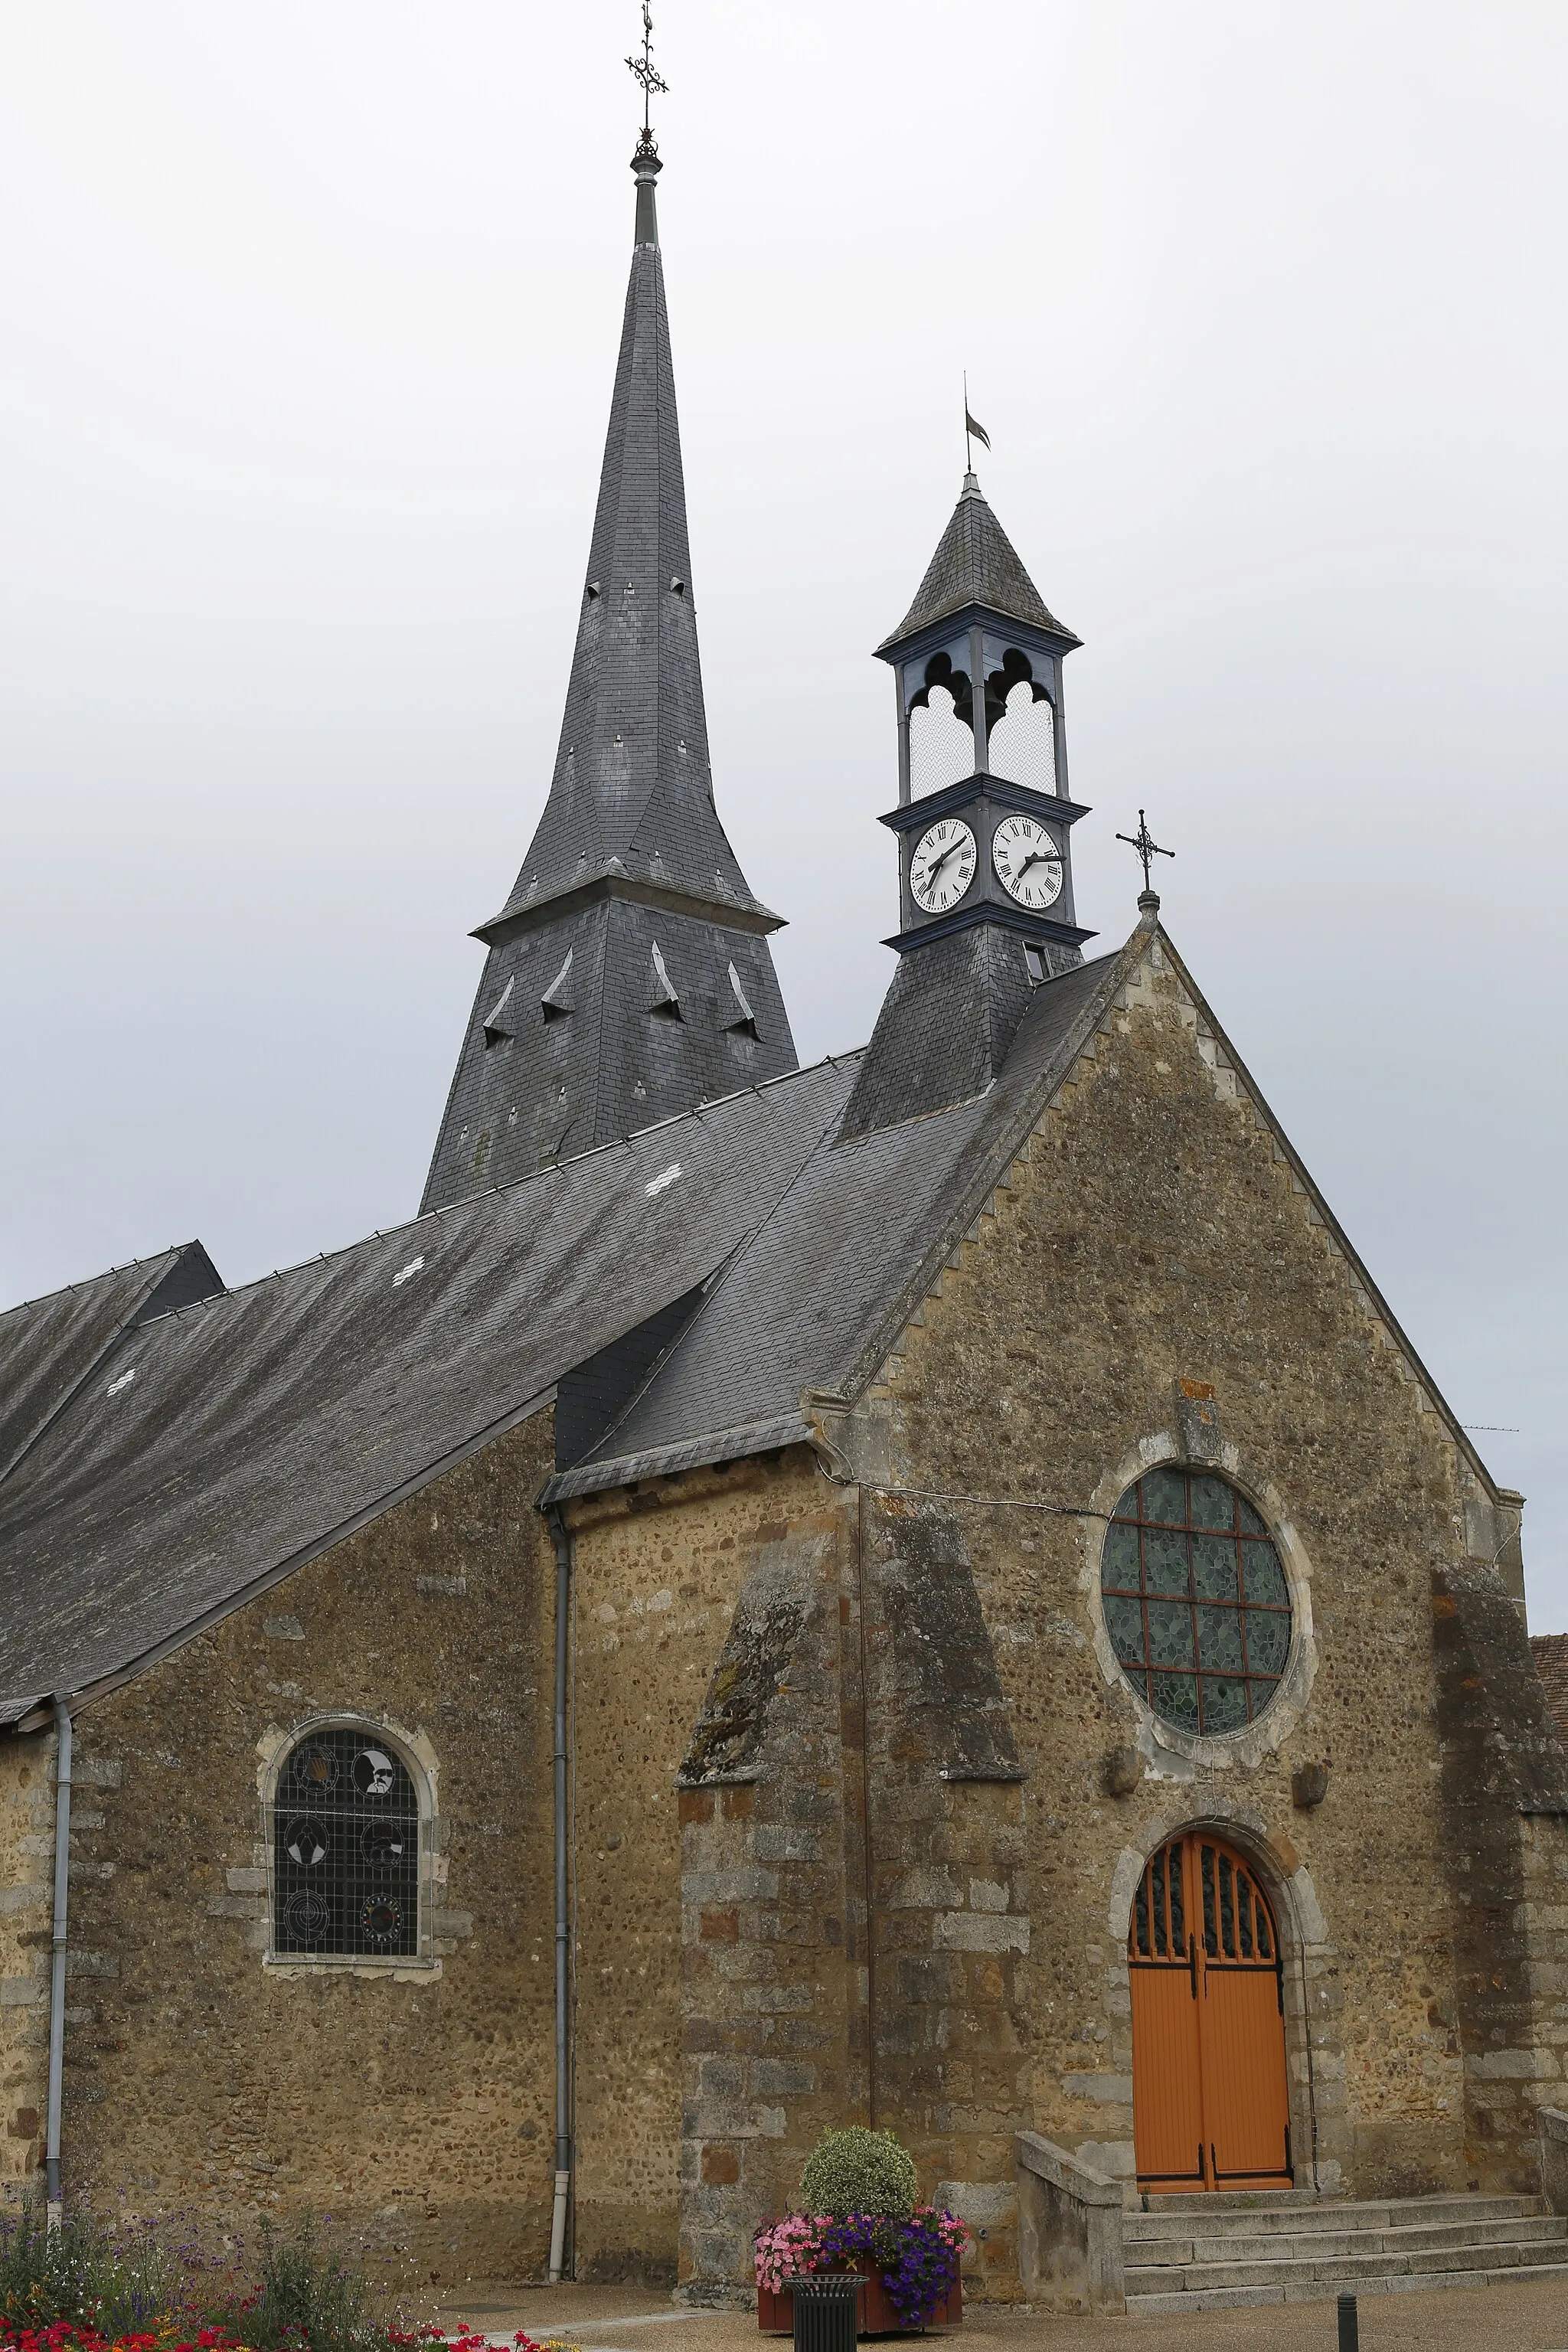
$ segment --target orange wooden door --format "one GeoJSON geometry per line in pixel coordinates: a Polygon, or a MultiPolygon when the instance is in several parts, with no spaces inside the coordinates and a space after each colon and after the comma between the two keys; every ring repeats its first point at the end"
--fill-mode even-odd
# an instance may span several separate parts
{"type": "Polygon", "coordinates": [[[1135,2160],[1140,2183],[1152,2191],[1289,2184],[1292,2178],[1283,2026],[1281,1962],[1274,1917],[1255,1876],[1241,1857],[1215,1840],[1191,1834],[1162,1849],[1147,1864],[1134,1905],[1128,1942],[1132,2006],[1135,2160]]]}

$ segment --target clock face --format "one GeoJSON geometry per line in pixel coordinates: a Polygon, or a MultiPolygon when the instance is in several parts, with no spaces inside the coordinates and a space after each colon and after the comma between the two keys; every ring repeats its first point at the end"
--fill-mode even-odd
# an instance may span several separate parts
{"type": "Polygon", "coordinates": [[[956,905],[967,892],[977,867],[976,838],[968,824],[956,818],[945,818],[931,825],[919,839],[912,853],[910,868],[910,888],[916,904],[926,913],[941,914],[956,905]]]}
{"type": "Polygon", "coordinates": [[[1045,827],[1033,818],[1014,814],[1001,820],[992,836],[992,857],[995,874],[1008,894],[1021,905],[1037,911],[1050,905],[1060,896],[1065,873],[1059,847],[1045,827]]]}

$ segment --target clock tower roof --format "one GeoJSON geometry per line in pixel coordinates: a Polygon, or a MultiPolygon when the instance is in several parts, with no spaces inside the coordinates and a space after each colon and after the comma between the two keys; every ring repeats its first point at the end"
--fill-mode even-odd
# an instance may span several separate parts
{"type": "Polygon", "coordinates": [[[1045,632],[1073,647],[1081,642],[1051,614],[971,472],[965,475],[963,490],[911,605],[900,627],[876,649],[884,656],[940,623],[977,606],[1045,632]]]}

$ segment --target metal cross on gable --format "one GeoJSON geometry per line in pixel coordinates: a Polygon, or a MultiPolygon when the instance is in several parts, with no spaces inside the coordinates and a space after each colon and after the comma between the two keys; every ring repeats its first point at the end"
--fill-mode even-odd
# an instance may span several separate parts
{"type": "Polygon", "coordinates": [[[1145,893],[1151,889],[1151,865],[1154,856],[1164,856],[1173,859],[1176,854],[1155,844],[1147,827],[1144,811],[1141,807],[1139,830],[1137,835],[1115,835],[1117,839],[1133,846],[1142,861],[1145,893]]]}
{"type": "Polygon", "coordinates": [[[643,90],[645,100],[644,138],[651,138],[650,113],[651,98],[654,93],[668,94],[668,85],[653,67],[651,58],[653,41],[650,0],[642,0],[643,37],[641,57],[629,56],[626,60],[629,69],[643,90]]]}

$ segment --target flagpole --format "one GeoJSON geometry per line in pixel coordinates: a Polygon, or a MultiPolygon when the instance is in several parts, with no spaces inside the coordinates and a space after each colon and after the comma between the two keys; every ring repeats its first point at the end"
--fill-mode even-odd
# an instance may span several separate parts
{"type": "Polygon", "coordinates": [[[965,426],[966,457],[965,470],[967,474],[973,471],[973,463],[972,442],[969,426],[970,417],[969,406],[967,399],[967,374],[965,370],[963,376],[965,426]]]}

